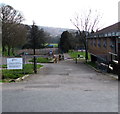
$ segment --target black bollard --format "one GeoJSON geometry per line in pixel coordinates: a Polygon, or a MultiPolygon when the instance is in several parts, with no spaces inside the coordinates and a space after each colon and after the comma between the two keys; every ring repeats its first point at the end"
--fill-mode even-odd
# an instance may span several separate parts
{"type": "Polygon", "coordinates": [[[75,60],[76,62],[77,65],[77,56],[75,60]]]}
{"type": "Polygon", "coordinates": [[[36,61],[36,57],[34,55],[34,72],[36,75],[37,71],[36,61]]]}

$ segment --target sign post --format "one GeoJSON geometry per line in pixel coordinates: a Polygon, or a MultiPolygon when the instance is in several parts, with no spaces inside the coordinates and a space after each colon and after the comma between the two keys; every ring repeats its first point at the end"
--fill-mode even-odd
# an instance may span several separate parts
{"type": "Polygon", "coordinates": [[[7,58],[7,69],[23,69],[23,58],[7,58]]]}

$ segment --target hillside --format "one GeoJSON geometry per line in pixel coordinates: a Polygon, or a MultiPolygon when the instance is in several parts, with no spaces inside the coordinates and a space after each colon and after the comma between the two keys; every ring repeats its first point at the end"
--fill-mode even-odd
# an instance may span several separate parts
{"type": "Polygon", "coordinates": [[[67,31],[65,30],[70,31],[77,31],[75,29],[61,28],[49,27],[43,26],[39,26],[39,28],[43,28],[45,32],[51,33],[49,34],[53,37],[59,36],[64,32],[62,31],[67,31]]]}

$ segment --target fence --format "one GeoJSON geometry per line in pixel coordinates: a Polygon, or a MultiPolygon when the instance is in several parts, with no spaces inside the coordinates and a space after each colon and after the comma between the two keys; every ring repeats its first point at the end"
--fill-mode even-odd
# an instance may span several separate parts
{"type": "Polygon", "coordinates": [[[118,74],[119,69],[118,66],[118,55],[113,53],[109,53],[110,55],[110,59],[109,66],[110,70],[109,70],[111,73],[118,74]]]}
{"type": "Polygon", "coordinates": [[[97,69],[101,70],[103,72],[108,72],[109,70],[109,62],[101,57],[97,57],[97,69]]]}

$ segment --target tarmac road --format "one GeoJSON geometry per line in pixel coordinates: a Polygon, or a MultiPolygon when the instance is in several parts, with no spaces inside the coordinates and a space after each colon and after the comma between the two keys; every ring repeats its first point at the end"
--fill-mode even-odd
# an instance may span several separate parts
{"type": "MultiPolygon", "coordinates": [[[[54,64],[44,64],[44,66],[40,71],[39,69],[38,74],[32,75],[31,75],[23,81],[21,82],[16,83],[4,84],[2,86],[2,108],[3,112],[118,112],[118,83],[116,79],[95,71],[93,69],[81,62],[80,61],[77,65],[73,60],[67,60],[63,61],[58,62],[60,63],[54,64]]],[[[69,57],[66,54],[65,57],[69,57]]]]}

